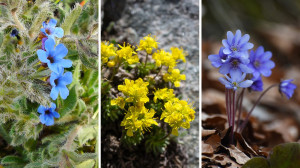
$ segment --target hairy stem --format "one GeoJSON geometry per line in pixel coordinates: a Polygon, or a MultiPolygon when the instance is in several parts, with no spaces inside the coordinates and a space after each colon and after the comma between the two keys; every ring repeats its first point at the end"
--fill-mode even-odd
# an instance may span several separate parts
{"type": "Polygon", "coordinates": [[[242,91],[239,96],[237,102],[238,117],[238,119],[236,128],[236,132],[238,130],[240,121],[240,117],[242,112],[242,105],[244,94],[245,88],[243,88],[242,91]]]}

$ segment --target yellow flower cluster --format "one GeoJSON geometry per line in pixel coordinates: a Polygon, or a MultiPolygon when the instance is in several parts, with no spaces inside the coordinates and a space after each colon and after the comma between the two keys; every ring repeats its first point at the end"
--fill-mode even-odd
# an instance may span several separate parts
{"type": "Polygon", "coordinates": [[[164,89],[159,89],[154,92],[154,97],[153,99],[156,104],[157,100],[157,99],[161,99],[162,100],[167,101],[175,97],[174,92],[173,94],[173,89],[163,88],[164,89]]]}
{"type": "Polygon", "coordinates": [[[158,67],[162,65],[168,66],[170,71],[171,70],[176,66],[176,60],[173,58],[171,53],[170,52],[166,52],[166,51],[162,49],[160,50],[159,50],[152,55],[152,57],[155,61],[156,62],[156,66],[158,66],[158,67]]]}
{"type": "Polygon", "coordinates": [[[143,50],[147,52],[147,54],[151,54],[153,49],[157,49],[158,47],[158,42],[156,42],[155,37],[155,36],[153,37],[152,38],[150,33],[147,37],[146,35],[143,39],[145,40],[140,40],[140,45],[138,47],[137,51],[139,51],[143,50]]]}
{"type": "Polygon", "coordinates": [[[175,47],[171,47],[172,56],[175,60],[179,60],[180,59],[184,62],[186,62],[185,57],[187,54],[182,48],[180,49],[175,47]]]}
{"type": "Polygon", "coordinates": [[[187,102],[183,100],[179,100],[178,98],[174,98],[165,103],[164,105],[165,109],[162,114],[160,120],[164,119],[164,122],[169,123],[169,124],[172,128],[172,134],[178,136],[178,130],[181,126],[182,127],[186,129],[190,128],[190,122],[194,120],[195,116],[195,112],[187,102]]]}
{"type": "Polygon", "coordinates": [[[117,51],[117,54],[119,58],[123,58],[124,59],[130,64],[138,63],[139,61],[139,59],[137,55],[135,54],[138,54],[134,51],[134,47],[130,47],[132,46],[128,44],[127,47],[125,43],[124,42],[123,46],[120,46],[119,44],[119,46],[121,49],[117,51]]]}
{"type": "Polygon", "coordinates": [[[137,131],[141,131],[143,134],[145,129],[147,132],[150,126],[151,127],[152,124],[157,125],[159,124],[153,119],[155,112],[152,108],[150,111],[146,108],[143,106],[140,107],[136,106],[132,106],[130,107],[129,107],[128,111],[125,116],[122,122],[121,121],[121,126],[125,126],[125,129],[127,129],[127,136],[133,136],[133,132],[137,131]]]}
{"type": "Polygon", "coordinates": [[[125,79],[125,85],[120,85],[118,86],[118,90],[122,92],[127,98],[124,100],[127,102],[132,102],[138,106],[143,106],[144,104],[145,103],[149,101],[149,99],[147,96],[148,92],[148,88],[146,87],[150,84],[147,82],[145,82],[140,78],[135,81],[127,79],[125,79]]]}
{"type": "Polygon", "coordinates": [[[138,79],[134,81],[134,80],[125,79],[125,83],[124,85],[120,85],[118,86],[118,90],[122,92],[126,97],[127,98],[119,97],[113,100],[111,100],[111,105],[117,105],[122,109],[124,109],[125,105],[126,102],[131,103],[133,103],[133,106],[130,106],[122,122],[121,121],[121,126],[125,126],[125,129],[127,129],[127,136],[133,136],[133,132],[137,131],[141,131],[143,134],[145,129],[147,131],[152,124],[157,125],[159,124],[154,120],[153,115],[154,117],[155,111],[152,109],[148,109],[143,105],[147,102],[149,102],[149,98],[147,96],[148,92],[148,88],[146,87],[150,84],[148,82],[144,82],[141,78],[138,79]]]}
{"type": "Polygon", "coordinates": [[[180,81],[182,80],[186,80],[186,76],[184,74],[180,74],[180,70],[178,69],[173,69],[171,73],[169,74],[170,73],[166,73],[163,77],[163,78],[166,82],[170,82],[174,83],[175,87],[180,87],[180,81]]]}
{"type": "Polygon", "coordinates": [[[113,44],[109,44],[109,42],[101,42],[101,60],[103,64],[108,62],[109,58],[109,57],[114,56],[116,56],[116,49],[113,44]]]}

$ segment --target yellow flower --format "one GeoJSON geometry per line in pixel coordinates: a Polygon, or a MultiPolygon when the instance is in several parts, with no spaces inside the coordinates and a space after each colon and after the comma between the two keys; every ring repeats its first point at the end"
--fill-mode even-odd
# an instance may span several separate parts
{"type": "Polygon", "coordinates": [[[111,100],[111,105],[116,105],[120,107],[122,109],[124,109],[125,103],[125,101],[123,97],[118,97],[115,99],[111,100]]]}
{"type": "Polygon", "coordinates": [[[119,46],[121,45],[118,46],[122,49],[120,49],[116,52],[119,58],[123,58],[124,59],[130,64],[138,63],[139,61],[139,59],[137,55],[136,55],[137,53],[135,52],[133,47],[130,47],[132,46],[128,44],[127,47],[125,43],[124,42],[123,46],[119,46]]]}
{"type": "Polygon", "coordinates": [[[186,76],[184,74],[180,74],[180,70],[178,69],[173,69],[171,73],[172,74],[166,73],[163,77],[163,78],[166,82],[170,82],[174,83],[175,87],[180,87],[180,81],[182,80],[186,80],[186,76]]]}
{"type": "Polygon", "coordinates": [[[103,64],[108,62],[109,57],[114,56],[116,56],[116,51],[115,51],[116,49],[113,44],[109,44],[109,42],[101,42],[101,60],[103,64]]]}
{"type": "Polygon", "coordinates": [[[178,136],[178,130],[181,126],[182,127],[186,129],[190,128],[190,122],[194,120],[195,116],[195,112],[187,102],[183,100],[179,100],[178,98],[174,98],[170,100],[164,105],[165,109],[162,113],[160,120],[164,119],[164,122],[168,123],[172,128],[172,134],[178,136]]]}
{"type": "Polygon", "coordinates": [[[154,99],[153,99],[156,104],[157,100],[158,99],[165,100],[167,101],[175,97],[174,92],[173,94],[173,89],[163,88],[164,89],[159,89],[154,92],[154,99]]]}
{"type": "Polygon", "coordinates": [[[115,64],[115,60],[110,60],[112,61],[108,61],[107,66],[110,67],[114,67],[116,63],[115,64]]]}
{"type": "Polygon", "coordinates": [[[180,59],[184,62],[186,62],[185,57],[187,55],[187,51],[186,53],[182,48],[180,49],[175,47],[171,47],[172,56],[175,60],[179,60],[180,59]]]}
{"type": "Polygon", "coordinates": [[[132,107],[129,107],[128,111],[125,116],[122,122],[121,121],[121,126],[125,126],[125,129],[127,129],[127,136],[133,136],[133,132],[138,131],[142,131],[140,132],[144,133],[144,130],[149,131],[149,126],[150,128],[152,124],[157,125],[159,124],[153,119],[155,112],[153,109],[150,109],[150,111],[143,106],[139,107],[135,106],[130,106],[132,107]]]}
{"type": "Polygon", "coordinates": [[[125,79],[125,83],[124,85],[120,85],[118,86],[118,90],[122,92],[124,95],[128,97],[125,101],[128,102],[133,102],[135,105],[140,106],[145,105],[143,104],[149,101],[149,99],[147,96],[148,92],[148,88],[146,87],[150,84],[147,82],[145,82],[140,78],[136,80],[135,81],[127,79],[125,79]]]}
{"type": "Polygon", "coordinates": [[[155,49],[159,48],[158,47],[158,42],[156,42],[155,37],[155,36],[153,37],[152,38],[150,33],[149,35],[142,38],[145,40],[140,40],[140,45],[138,47],[137,51],[144,50],[148,53],[146,54],[151,54],[152,52],[153,47],[155,49]]]}
{"type": "Polygon", "coordinates": [[[162,49],[158,51],[153,54],[152,57],[156,62],[156,66],[159,66],[164,65],[169,67],[169,70],[173,69],[176,65],[176,60],[173,58],[171,53],[165,51],[165,50],[162,49]]]}

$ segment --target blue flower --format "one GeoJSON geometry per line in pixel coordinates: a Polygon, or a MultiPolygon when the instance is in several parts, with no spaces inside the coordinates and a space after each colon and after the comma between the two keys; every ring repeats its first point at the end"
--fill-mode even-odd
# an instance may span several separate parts
{"type": "Polygon", "coordinates": [[[248,50],[252,48],[253,48],[254,45],[253,44],[248,42],[250,38],[251,37],[247,34],[246,33],[243,37],[240,30],[237,30],[235,35],[230,31],[227,32],[227,39],[223,39],[222,42],[225,48],[224,47],[223,53],[228,55],[236,57],[241,56],[248,56],[248,50]]]}
{"type": "Polygon", "coordinates": [[[57,21],[54,19],[50,19],[49,23],[43,22],[43,28],[40,29],[41,32],[45,35],[50,38],[58,37],[59,38],[63,37],[64,33],[64,30],[62,28],[58,27],[56,27],[57,21]]]}
{"type": "Polygon", "coordinates": [[[65,86],[72,83],[72,73],[70,72],[65,72],[67,73],[63,74],[64,70],[61,67],[59,73],[52,72],[50,78],[50,83],[52,87],[52,89],[50,93],[50,97],[54,100],[56,100],[58,96],[59,92],[62,99],[66,99],[68,97],[69,93],[69,91],[67,87],[65,86]]]}
{"type": "Polygon", "coordinates": [[[250,64],[247,66],[252,69],[254,78],[258,78],[260,75],[260,74],[266,77],[268,77],[272,74],[271,69],[275,67],[275,63],[269,59],[272,57],[272,53],[269,51],[264,52],[264,48],[261,46],[259,46],[256,51],[251,50],[249,60],[250,58],[250,64]]]}
{"type": "Polygon", "coordinates": [[[219,81],[223,84],[224,84],[227,89],[232,89],[236,90],[240,87],[242,88],[246,88],[251,86],[253,82],[252,80],[248,80],[242,81],[245,79],[246,75],[246,73],[242,73],[244,74],[241,76],[233,76],[230,78],[226,75],[224,76],[228,79],[226,81],[226,79],[221,77],[220,79],[219,77],[219,81]]]}
{"type": "Polygon", "coordinates": [[[252,71],[248,66],[248,65],[250,61],[248,57],[243,56],[237,57],[230,57],[229,55],[229,57],[220,67],[219,71],[220,73],[225,75],[229,73],[231,77],[236,76],[241,77],[243,72],[246,73],[251,73],[252,71]]]}
{"type": "Polygon", "coordinates": [[[49,108],[50,107],[45,107],[41,105],[39,107],[37,111],[42,114],[39,116],[41,123],[47,125],[45,126],[50,126],[54,124],[54,117],[57,118],[61,117],[60,116],[58,112],[57,114],[56,110],[55,112],[56,106],[54,103],[51,103],[51,107],[49,108]]]}
{"type": "Polygon", "coordinates": [[[11,33],[11,35],[10,33],[11,37],[19,36],[18,35],[19,33],[17,29],[14,28],[11,33]]]}
{"type": "Polygon", "coordinates": [[[297,86],[296,85],[292,83],[290,83],[294,80],[292,79],[288,80],[285,80],[281,81],[279,88],[280,93],[284,93],[289,100],[292,96],[297,86]]]}
{"type": "Polygon", "coordinates": [[[45,41],[45,46],[44,46],[46,51],[45,51],[41,49],[37,50],[37,54],[39,59],[42,63],[47,63],[48,67],[54,72],[58,73],[60,68],[68,68],[72,66],[72,61],[64,59],[63,58],[67,55],[68,51],[68,49],[62,44],[58,44],[55,48],[55,41],[52,39],[50,38],[45,41]]]}
{"type": "Polygon", "coordinates": [[[221,47],[219,51],[219,54],[217,55],[209,55],[208,58],[211,62],[214,67],[218,68],[224,63],[225,63],[228,57],[227,55],[223,53],[224,47],[221,47]]]}
{"type": "Polygon", "coordinates": [[[254,82],[253,83],[250,88],[251,88],[252,91],[263,91],[263,83],[261,77],[257,77],[259,78],[254,78],[250,79],[254,82]]]}

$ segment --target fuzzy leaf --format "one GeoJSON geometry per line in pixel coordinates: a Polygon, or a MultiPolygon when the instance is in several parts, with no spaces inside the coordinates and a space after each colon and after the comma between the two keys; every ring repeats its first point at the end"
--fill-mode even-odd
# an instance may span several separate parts
{"type": "Polygon", "coordinates": [[[93,168],[95,164],[95,160],[90,159],[86,161],[85,161],[80,164],[75,166],[75,168],[93,168]]]}
{"type": "Polygon", "coordinates": [[[65,115],[70,112],[75,108],[77,101],[77,95],[75,86],[73,86],[68,97],[63,101],[63,105],[61,109],[60,108],[59,112],[61,116],[61,118],[65,115]]]}
{"type": "Polygon", "coordinates": [[[255,157],[251,159],[242,166],[242,168],[270,168],[268,161],[268,160],[262,157],[255,157]]]}
{"type": "Polygon", "coordinates": [[[17,156],[9,155],[10,156],[6,156],[1,160],[1,164],[6,165],[16,165],[25,164],[25,161],[21,158],[17,156]]]}
{"type": "Polygon", "coordinates": [[[80,16],[82,9],[82,7],[77,3],[73,10],[66,16],[64,21],[62,25],[61,26],[64,31],[64,35],[68,35],[70,34],[70,30],[72,26],[78,18],[80,16]]]}
{"type": "Polygon", "coordinates": [[[96,159],[97,155],[96,153],[91,153],[77,154],[76,152],[66,151],[64,148],[62,152],[65,154],[73,161],[77,164],[85,161],[88,160],[96,159]]]}
{"type": "Polygon", "coordinates": [[[271,168],[299,168],[300,162],[300,143],[296,143],[296,142],[294,143],[290,143],[282,144],[278,145],[273,148],[271,153],[269,157],[271,158],[269,160],[271,168]]]}
{"type": "Polygon", "coordinates": [[[90,126],[83,128],[78,135],[79,145],[83,145],[84,144],[89,140],[94,139],[97,137],[97,132],[98,134],[97,130],[98,130],[96,126],[90,126]]]}

